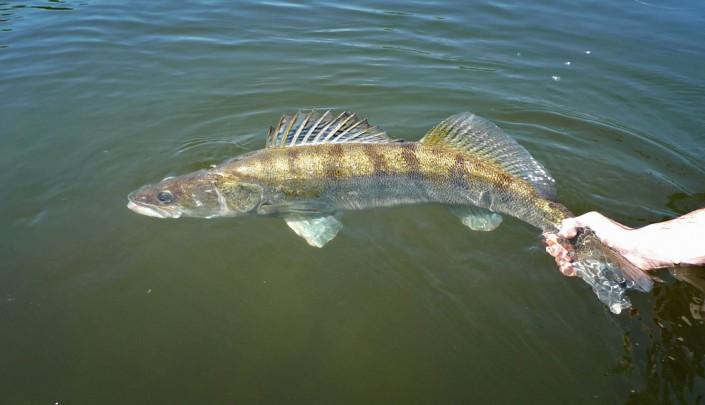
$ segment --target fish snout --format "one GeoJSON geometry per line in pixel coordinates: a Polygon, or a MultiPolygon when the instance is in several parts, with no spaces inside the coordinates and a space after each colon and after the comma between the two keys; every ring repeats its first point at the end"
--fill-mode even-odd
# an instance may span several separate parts
{"type": "Polygon", "coordinates": [[[178,218],[182,216],[182,212],[174,207],[160,207],[152,203],[152,200],[148,193],[142,193],[138,190],[129,194],[128,199],[127,208],[138,214],[158,218],[178,218]]]}

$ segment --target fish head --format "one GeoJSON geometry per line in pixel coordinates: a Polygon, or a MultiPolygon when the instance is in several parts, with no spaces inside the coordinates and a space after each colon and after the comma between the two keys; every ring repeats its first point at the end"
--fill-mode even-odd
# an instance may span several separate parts
{"type": "Polygon", "coordinates": [[[189,174],[176,177],[168,177],[157,183],[146,185],[129,194],[127,207],[138,214],[161,218],[171,218],[190,217],[209,218],[223,216],[237,216],[249,214],[255,210],[262,200],[263,189],[256,184],[245,182],[236,177],[223,175],[213,170],[202,170],[189,174]]]}

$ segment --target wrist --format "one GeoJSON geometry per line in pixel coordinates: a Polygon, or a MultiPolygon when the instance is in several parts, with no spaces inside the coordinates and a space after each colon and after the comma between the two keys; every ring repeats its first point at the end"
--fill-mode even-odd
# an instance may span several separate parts
{"type": "Polygon", "coordinates": [[[649,270],[659,268],[672,266],[676,260],[671,249],[666,245],[664,245],[662,239],[654,236],[647,227],[637,229],[625,229],[620,236],[620,246],[618,250],[622,253],[624,257],[643,270],[649,270]]]}

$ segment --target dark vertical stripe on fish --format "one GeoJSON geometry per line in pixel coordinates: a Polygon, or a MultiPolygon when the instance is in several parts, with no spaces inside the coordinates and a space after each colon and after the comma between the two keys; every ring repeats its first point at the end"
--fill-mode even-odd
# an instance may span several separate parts
{"type": "Polygon", "coordinates": [[[287,168],[290,174],[297,176],[300,174],[299,167],[297,161],[301,152],[299,148],[286,148],[287,162],[287,168]]]}
{"type": "Polygon", "coordinates": [[[374,172],[377,175],[387,174],[389,170],[389,167],[385,156],[379,153],[376,149],[374,145],[370,144],[363,144],[363,151],[367,157],[372,163],[374,172]]]}
{"type": "MultiPolygon", "coordinates": [[[[258,158],[263,168],[271,168],[274,160],[273,153],[260,153],[258,158]]],[[[280,175],[273,170],[265,170],[264,172],[265,176],[275,178],[280,175]]]]}
{"type": "Polygon", "coordinates": [[[466,170],[465,166],[466,162],[466,158],[462,154],[458,153],[455,156],[455,162],[449,173],[452,181],[455,185],[463,189],[467,189],[466,174],[466,170]]]}
{"type": "Polygon", "coordinates": [[[407,168],[407,172],[415,176],[418,176],[422,175],[420,164],[420,162],[416,154],[419,145],[415,143],[411,143],[406,145],[402,145],[402,150],[401,154],[403,161],[407,168]]]}
{"type": "Polygon", "coordinates": [[[326,166],[325,173],[326,177],[330,179],[335,179],[343,176],[340,166],[344,152],[342,145],[336,144],[327,149],[327,156],[329,161],[326,166]]]}

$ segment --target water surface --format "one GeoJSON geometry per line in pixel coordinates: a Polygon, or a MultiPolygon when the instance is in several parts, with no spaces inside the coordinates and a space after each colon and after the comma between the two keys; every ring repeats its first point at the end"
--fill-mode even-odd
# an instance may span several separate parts
{"type": "MultiPolygon", "coordinates": [[[[540,246],[536,229],[509,218],[493,233],[472,233],[442,207],[423,206],[350,213],[341,234],[323,249],[310,248],[277,218],[163,221],[136,215],[125,208],[127,193],[145,183],[206,167],[263,146],[265,131],[282,114],[313,107],[355,111],[394,136],[416,141],[435,123],[456,112],[471,111],[491,119],[526,146],[557,177],[559,200],[577,213],[598,210],[631,226],[641,226],[705,206],[705,7],[698,1],[485,2],[336,1],[237,3],[205,1],[0,1],[0,348],[0,391],[6,403],[467,403],[472,401],[606,403],[700,402],[705,394],[705,291],[663,272],[652,294],[631,294],[636,311],[614,317],[580,280],[563,278],[540,246]]],[[[683,277],[703,279],[702,269],[683,277]]]]}

